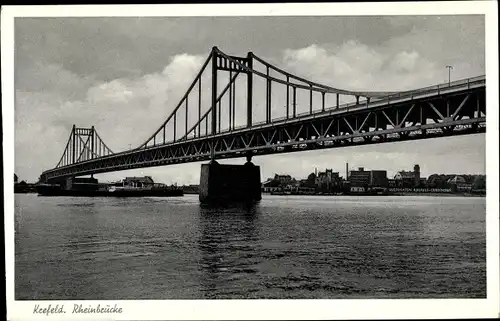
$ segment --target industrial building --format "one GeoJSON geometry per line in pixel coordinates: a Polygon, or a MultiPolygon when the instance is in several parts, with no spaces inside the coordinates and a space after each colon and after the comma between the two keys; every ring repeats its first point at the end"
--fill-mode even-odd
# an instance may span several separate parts
{"type": "Polygon", "coordinates": [[[396,187],[416,187],[420,185],[420,168],[418,164],[417,163],[414,167],[414,171],[398,171],[394,177],[396,187]]]}
{"type": "Polygon", "coordinates": [[[387,188],[388,186],[387,170],[373,170],[371,171],[370,172],[370,181],[369,185],[372,187],[380,187],[387,188]]]}
{"type": "Polygon", "coordinates": [[[342,184],[342,180],[338,172],[333,172],[333,170],[331,169],[326,169],[325,172],[319,172],[316,177],[315,180],[315,184],[317,189],[328,191],[339,188],[342,184]]]}
{"type": "Polygon", "coordinates": [[[357,171],[356,170],[350,171],[348,181],[349,179],[350,192],[367,192],[374,189],[386,189],[388,185],[387,175],[387,171],[383,170],[377,170],[365,171],[363,167],[359,167],[357,171]]]}

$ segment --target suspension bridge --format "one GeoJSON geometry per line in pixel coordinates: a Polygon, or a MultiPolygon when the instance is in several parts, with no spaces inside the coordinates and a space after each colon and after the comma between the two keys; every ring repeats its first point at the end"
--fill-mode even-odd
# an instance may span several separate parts
{"type": "Polygon", "coordinates": [[[88,128],[73,127],[63,153],[55,168],[44,171],[40,177],[40,182],[54,182],[77,176],[140,168],[229,158],[246,157],[249,161],[252,156],[329,148],[481,133],[486,131],[486,76],[481,76],[403,92],[385,92],[353,91],[330,87],[287,72],[250,52],[242,57],[228,55],[214,46],[198,73],[172,112],[153,134],[138,147],[120,152],[113,152],[103,141],[94,127],[88,128]],[[255,115],[261,115],[262,120],[254,121],[255,115]],[[264,84],[256,87],[256,81],[264,84]]]}

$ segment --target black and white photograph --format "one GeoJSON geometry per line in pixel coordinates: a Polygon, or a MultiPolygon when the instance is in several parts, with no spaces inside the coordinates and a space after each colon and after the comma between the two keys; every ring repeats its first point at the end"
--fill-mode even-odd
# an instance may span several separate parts
{"type": "Polygon", "coordinates": [[[439,3],[349,4],[292,4],[111,6],[2,8],[2,70],[7,294],[9,319],[206,319],[319,318],[438,317],[471,311],[466,316],[499,316],[498,272],[498,52],[496,3],[491,1],[439,3]]]}

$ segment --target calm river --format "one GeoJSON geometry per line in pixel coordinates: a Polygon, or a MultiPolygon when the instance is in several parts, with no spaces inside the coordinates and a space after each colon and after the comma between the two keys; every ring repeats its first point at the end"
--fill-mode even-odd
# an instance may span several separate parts
{"type": "Polygon", "coordinates": [[[332,298],[440,298],[486,297],[485,222],[486,198],[458,197],[393,197],[263,196],[263,200],[254,207],[207,208],[200,206],[197,194],[176,198],[96,198],[40,197],[34,194],[15,194],[15,291],[17,300],[149,299],[275,298],[279,299],[332,298]]]}

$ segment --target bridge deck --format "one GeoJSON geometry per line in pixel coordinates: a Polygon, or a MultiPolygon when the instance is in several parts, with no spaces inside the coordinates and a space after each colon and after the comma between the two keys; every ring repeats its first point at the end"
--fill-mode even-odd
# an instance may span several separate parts
{"type": "Polygon", "coordinates": [[[179,103],[161,126],[138,148],[114,154],[101,139],[94,128],[73,128],[62,157],[56,167],[42,173],[40,180],[45,181],[75,176],[145,167],[200,161],[217,158],[240,157],[244,155],[258,155],[367,144],[375,144],[392,141],[469,134],[484,131],[486,118],[485,95],[486,82],[483,76],[398,93],[358,92],[340,89],[316,83],[286,72],[249,52],[245,57],[230,56],[214,47],[179,103]],[[253,122],[253,76],[266,81],[266,120],[262,122],[253,122]],[[247,126],[236,127],[234,116],[236,112],[236,79],[239,74],[246,74],[246,106],[238,105],[240,115],[242,107],[247,119],[247,126]],[[286,117],[272,119],[272,83],[286,85],[286,117]],[[202,116],[202,76],[211,67],[211,103],[202,116]],[[307,93],[309,97],[309,112],[296,114],[297,92],[307,93]],[[227,97],[229,115],[227,130],[221,128],[221,105],[223,97],[227,97]],[[194,126],[188,129],[189,102],[193,104],[198,117],[194,119],[194,126]],[[220,91],[218,80],[218,71],[229,73],[227,85],[220,91]],[[325,95],[335,95],[336,106],[326,107],[325,95]],[[313,108],[313,94],[321,94],[321,108],[313,108]],[[339,95],[351,97],[353,102],[340,105],[339,95]],[[254,62],[264,66],[266,73],[256,70],[254,62]],[[179,118],[183,119],[184,124],[177,124],[179,118]],[[167,137],[167,127],[172,137],[167,137]],[[180,127],[180,136],[175,139],[180,127]],[[195,96],[189,100],[190,93],[195,96]],[[202,123],[205,130],[202,134],[202,123]]]}
{"type": "Polygon", "coordinates": [[[340,108],[330,108],[310,114],[304,113],[288,119],[275,119],[268,123],[257,123],[249,127],[241,127],[211,135],[186,139],[150,147],[121,152],[46,171],[41,175],[46,179],[137,168],[207,160],[212,156],[211,146],[215,146],[213,154],[218,158],[240,157],[249,152],[258,155],[324,148],[331,148],[354,145],[371,144],[392,141],[459,135],[481,132],[485,131],[485,77],[475,78],[457,82],[445,87],[432,87],[390,96],[386,99],[380,99],[345,105],[340,108]],[[353,117],[360,117],[368,125],[363,129],[351,127],[353,117]],[[410,124],[399,126],[389,119],[398,117],[398,113],[406,117],[410,124]],[[442,101],[449,107],[451,102],[453,106],[452,110],[456,115],[443,116],[439,111],[444,112],[442,101]],[[423,113],[430,117],[436,117],[433,122],[427,123],[421,118],[423,113]],[[320,133],[319,127],[333,127],[337,133],[327,130],[320,133]],[[370,114],[375,116],[379,124],[373,123],[370,114]],[[443,118],[430,114],[434,110],[443,118]],[[301,132],[305,126],[308,133],[301,132]]]}

